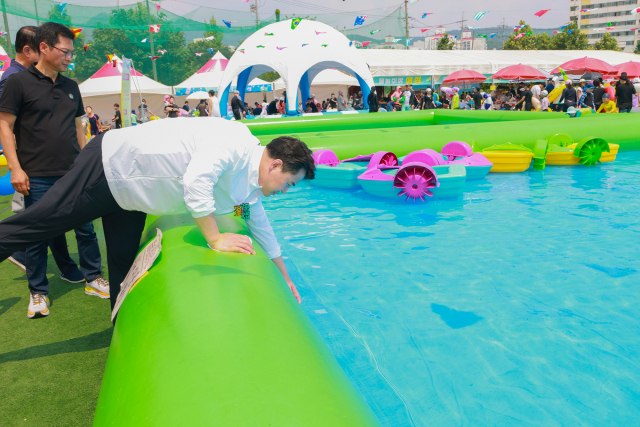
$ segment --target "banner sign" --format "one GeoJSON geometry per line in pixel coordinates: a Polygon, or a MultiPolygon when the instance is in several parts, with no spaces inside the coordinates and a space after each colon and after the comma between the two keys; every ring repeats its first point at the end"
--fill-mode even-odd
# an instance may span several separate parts
{"type": "MultiPolygon", "coordinates": [[[[175,95],[178,96],[188,95],[195,92],[202,91],[207,92],[210,90],[217,90],[217,87],[196,87],[186,88],[174,87],[175,95]]],[[[264,84],[262,85],[251,85],[246,87],[245,91],[246,93],[265,92],[272,92],[272,84],[264,84]]],[[[230,93],[232,93],[236,90],[236,86],[231,86],[230,93]]]]}
{"type": "Polygon", "coordinates": [[[127,59],[123,55],[122,60],[122,77],[121,100],[121,106],[122,126],[123,128],[132,126],[131,125],[131,65],[132,67],[131,59],[127,59]]]}
{"type": "Polygon", "coordinates": [[[409,85],[421,85],[430,84],[431,80],[431,76],[396,76],[384,77],[374,77],[374,86],[386,86],[409,85]]]}

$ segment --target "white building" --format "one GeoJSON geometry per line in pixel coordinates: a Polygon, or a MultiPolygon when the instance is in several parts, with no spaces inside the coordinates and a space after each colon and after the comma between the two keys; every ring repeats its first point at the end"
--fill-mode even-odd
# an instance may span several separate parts
{"type": "Polygon", "coordinates": [[[640,6],[640,0],[593,0],[589,3],[590,0],[570,0],[570,20],[577,23],[582,33],[586,34],[590,44],[594,44],[598,40],[603,37],[604,33],[608,32],[618,41],[618,45],[626,52],[633,52],[638,41],[638,30],[630,30],[639,27],[640,14],[636,15],[631,15],[630,11],[640,6]],[[580,13],[580,10],[591,9],[596,9],[589,12],[580,13]]]}
{"type": "Polygon", "coordinates": [[[474,38],[471,31],[467,28],[465,28],[462,33],[462,37],[456,40],[455,50],[486,50],[487,46],[486,39],[481,37],[474,38]]]}
{"type": "Polygon", "coordinates": [[[435,30],[435,35],[431,36],[427,36],[424,40],[419,40],[413,43],[410,48],[412,50],[437,50],[437,44],[439,40],[443,37],[446,32],[446,28],[443,26],[438,26],[435,30]]]}

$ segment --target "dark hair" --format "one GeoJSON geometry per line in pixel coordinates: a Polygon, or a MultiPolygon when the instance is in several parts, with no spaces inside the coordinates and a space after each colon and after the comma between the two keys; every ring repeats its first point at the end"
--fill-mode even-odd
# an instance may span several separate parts
{"type": "Polygon", "coordinates": [[[628,76],[627,72],[622,72],[620,76],[620,79],[623,80],[628,80],[628,76]]]}
{"type": "Polygon", "coordinates": [[[308,148],[306,144],[297,138],[288,136],[282,136],[272,140],[266,147],[269,158],[282,160],[283,164],[283,172],[290,172],[296,175],[301,169],[305,169],[305,179],[314,179],[315,175],[315,163],[313,157],[312,151],[308,148]]]}
{"type": "Polygon", "coordinates": [[[593,80],[594,87],[598,87],[600,86],[600,82],[598,78],[597,78],[593,80]]]}
{"type": "Polygon", "coordinates": [[[119,107],[121,106],[117,103],[114,103],[114,107],[119,107]]]}
{"type": "Polygon", "coordinates": [[[44,41],[48,46],[53,48],[56,44],[60,42],[60,37],[67,38],[73,41],[75,38],[75,34],[66,26],[53,22],[46,22],[37,28],[35,38],[36,38],[37,52],[40,53],[40,44],[44,41]]]}
{"type": "Polygon", "coordinates": [[[19,29],[16,35],[15,48],[16,53],[22,53],[24,47],[28,45],[32,51],[38,51],[38,45],[36,42],[36,35],[37,27],[33,26],[24,26],[19,29]]]}
{"type": "Polygon", "coordinates": [[[215,95],[215,91],[213,90],[211,90],[208,92],[210,96],[211,96],[215,95]]]}
{"type": "Polygon", "coordinates": [[[184,103],[187,104],[189,103],[188,100],[185,100],[184,103]]]}

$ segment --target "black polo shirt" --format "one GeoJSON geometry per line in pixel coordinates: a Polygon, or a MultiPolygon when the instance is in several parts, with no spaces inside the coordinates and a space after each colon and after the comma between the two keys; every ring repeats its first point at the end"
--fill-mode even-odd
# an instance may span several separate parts
{"type": "Polygon", "coordinates": [[[14,74],[7,79],[0,101],[0,112],[5,112],[16,116],[14,131],[17,147],[18,159],[23,170],[30,177],[63,176],[71,166],[79,153],[79,147],[76,133],[75,118],[85,114],[80,92],[76,82],[60,74],[54,83],[51,78],[44,75],[32,64],[26,71],[14,74]]]}

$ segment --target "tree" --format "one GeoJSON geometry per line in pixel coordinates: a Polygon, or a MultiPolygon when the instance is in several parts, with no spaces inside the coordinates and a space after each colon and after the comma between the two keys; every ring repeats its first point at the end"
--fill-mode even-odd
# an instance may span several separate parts
{"type": "Polygon", "coordinates": [[[540,33],[542,34],[538,34],[534,35],[535,47],[538,50],[548,50],[550,49],[551,41],[551,37],[546,33],[540,33]]]}
{"type": "Polygon", "coordinates": [[[635,54],[640,54],[640,40],[639,40],[636,47],[634,51],[635,54]]]}
{"type": "Polygon", "coordinates": [[[606,50],[621,51],[622,49],[620,48],[616,39],[608,33],[605,33],[601,39],[595,42],[594,46],[596,50],[606,50]]]}
{"type": "Polygon", "coordinates": [[[525,23],[522,19],[518,25],[524,25],[524,27],[510,34],[508,39],[504,42],[503,49],[506,50],[533,50],[537,49],[536,42],[538,36],[531,34],[533,32],[530,26],[525,23]],[[520,34],[525,34],[517,39],[516,37],[520,34]],[[527,33],[530,33],[528,36],[527,33]]]}
{"type": "Polygon", "coordinates": [[[586,34],[583,34],[578,28],[577,22],[573,22],[561,32],[552,37],[550,47],[553,50],[589,50],[594,48],[589,45],[586,34]]]}
{"type": "Polygon", "coordinates": [[[454,39],[449,37],[448,33],[446,31],[442,38],[439,39],[437,43],[437,50],[453,50],[455,43],[454,39]]]}

